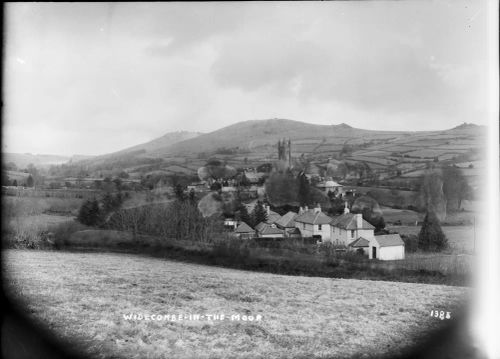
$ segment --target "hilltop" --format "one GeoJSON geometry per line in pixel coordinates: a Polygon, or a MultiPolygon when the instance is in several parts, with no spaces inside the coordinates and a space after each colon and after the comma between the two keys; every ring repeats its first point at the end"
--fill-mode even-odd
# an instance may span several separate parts
{"type": "Polygon", "coordinates": [[[404,180],[413,177],[419,177],[428,162],[462,163],[481,159],[481,146],[485,143],[486,127],[470,124],[463,124],[452,129],[439,131],[380,131],[355,128],[345,123],[334,125],[320,125],[285,119],[269,119],[267,120],[251,120],[237,123],[206,134],[191,132],[172,132],[146,143],[127,148],[117,152],[80,161],[74,161],[70,166],[84,168],[89,175],[98,171],[105,171],[112,168],[126,171],[134,179],[155,171],[160,171],[165,174],[192,175],[211,158],[217,158],[236,168],[255,166],[277,160],[277,140],[284,138],[290,139],[293,159],[307,159],[312,166],[312,171],[345,165],[352,169],[363,167],[365,172],[377,173],[380,178],[399,177],[404,180]]]}

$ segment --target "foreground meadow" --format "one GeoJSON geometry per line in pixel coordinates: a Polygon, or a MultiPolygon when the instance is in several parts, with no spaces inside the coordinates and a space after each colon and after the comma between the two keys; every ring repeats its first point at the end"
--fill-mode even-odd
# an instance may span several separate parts
{"type": "Polygon", "coordinates": [[[78,253],[20,250],[4,250],[4,277],[7,293],[25,306],[26,311],[63,337],[76,339],[76,343],[89,353],[99,357],[158,358],[260,357],[264,358],[331,357],[347,357],[357,354],[367,357],[388,353],[395,354],[416,343],[431,330],[441,326],[446,322],[429,316],[432,309],[449,311],[454,315],[468,298],[470,290],[462,287],[358,280],[286,276],[243,271],[163,260],[135,255],[103,253],[78,253]],[[126,320],[123,316],[132,313],[145,315],[188,314],[225,314],[226,320],[188,320],[176,321],[126,320]],[[260,321],[232,321],[228,319],[232,314],[262,316],[260,321]]]}

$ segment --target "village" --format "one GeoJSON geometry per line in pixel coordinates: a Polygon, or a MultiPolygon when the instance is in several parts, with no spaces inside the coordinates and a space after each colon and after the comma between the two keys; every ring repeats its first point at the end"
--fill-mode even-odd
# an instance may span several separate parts
{"type": "Polygon", "coordinates": [[[161,358],[184,359],[425,358],[484,359],[486,336],[498,345],[491,324],[498,326],[494,275],[498,203],[498,144],[497,1],[446,1],[179,2],[5,3],[5,22],[2,165],[2,283],[5,317],[2,323],[2,358],[161,358]]]}
{"type": "Polygon", "coordinates": [[[243,221],[238,221],[232,218],[226,218],[224,222],[225,226],[234,229],[234,235],[239,238],[249,239],[256,238],[272,238],[276,239],[293,238],[312,238],[316,240],[316,244],[330,243],[335,245],[337,251],[353,250],[372,259],[389,260],[404,259],[405,254],[404,243],[399,234],[374,235],[375,227],[362,218],[362,214],[356,214],[350,213],[346,203],[344,214],[332,218],[322,212],[320,205],[312,209],[300,207],[299,214],[291,211],[282,216],[265,206],[264,210],[267,220],[258,224],[253,228],[243,221]]]}

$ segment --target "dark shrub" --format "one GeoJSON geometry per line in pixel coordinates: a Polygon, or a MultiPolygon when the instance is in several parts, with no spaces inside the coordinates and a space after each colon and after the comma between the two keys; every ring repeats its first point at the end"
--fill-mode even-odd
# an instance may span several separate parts
{"type": "Polygon", "coordinates": [[[400,236],[405,244],[405,251],[408,253],[412,253],[417,251],[418,249],[418,236],[413,234],[404,234],[400,236]]]}

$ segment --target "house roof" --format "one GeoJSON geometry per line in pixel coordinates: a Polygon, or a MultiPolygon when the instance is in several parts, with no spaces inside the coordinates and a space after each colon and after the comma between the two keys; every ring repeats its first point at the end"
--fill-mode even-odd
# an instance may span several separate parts
{"type": "Polygon", "coordinates": [[[276,234],[283,234],[283,230],[280,229],[272,226],[271,225],[266,223],[262,222],[256,226],[256,230],[260,233],[259,234],[265,235],[276,234]]]}
{"type": "Polygon", "coordinates": [[[298,215],[298,214],[292,211],[289,211],[278,220],[275,222],[278,226],[286,228],[291,228],[295,226],[295,219],[298,215]]]}
{"type": "Polygon", "coordinates": [[[259,233],[267,224],[265,222],[261,222],[255,226],[255,231],[256,229],[259,233]]]}
{"type": "Polygon", "coordinates": [[[381,235],[373,237],[375,238],[375,239],[378,243],[380,247],[399,246],[404,246],[404,243],[399,234],[390,234],[388,235],[381,235]]]}
{"type": "Polygon", "coordinates": [[[249,172],[245,171],[244,173],[245,177],[249,180],[253,180],[257,181],[261,179],[265,174],[266,173],[256,172],[249,172]]]}
{"type": "Polygon", "coordinates": [[[269,211],[269,215],[268,213],[266,223],[270,224],[274,223],[280,219],[281,219],[281,216],[277,213],[273,211],[269,211]]]}
{"type": "Polygon", "coordinates": [[[244,222],[243,222],[235,229],[235,233],[253,233],[254,231],[249,225],[244,222]]]}
{"type": "Polygon", "coordinates": [[[278,228],[270,226],[271,225],[266,225],[260,232],[260,234],[265,235],[280,234],[280,235],[284,233],[284,231],[278,228]]]}
{"type": "Polygon", "coordinates": [[[358,227],[356,218],[356,214],[350,213],[346,213],[339,216],[333,218],[331,222],[332,226],[348,230],[363,229],[374,229],[375,227],[373,226],[365,220],[363,218],[362,222],[362,226],[358,227]]]}
{"type": "Polygon", "coordinates": [[[323,182],[318,184],[317,187],[322,187],[326,188],[335,187],[343,187],[342,185],[334,181],[330,180],[329,181],[323,182]]]}
{"type": "Polygon", "coordinates": [[[369,247],[369,241],[366,239],[362,237],[359,237],[359,238],[350,243],[349,246],[354,247],[369,247]]]}
{"type": "Polygon", "coordinates": [[[314,213],[313,209],[308,211],[299,215],[295,218],[295,222],[305,223],[310,224],[329,224],[332,220],[332,218],[331,218],[322,212],[320,212],[314,213]]]}

